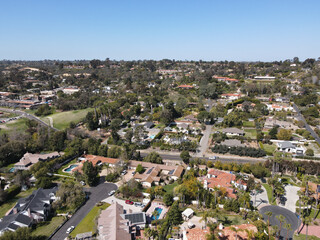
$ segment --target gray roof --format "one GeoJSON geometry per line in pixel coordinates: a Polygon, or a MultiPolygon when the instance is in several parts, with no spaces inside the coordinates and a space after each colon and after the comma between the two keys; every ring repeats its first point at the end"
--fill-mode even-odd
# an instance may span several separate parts
{"type": "Polygon", "coordinates": [[[286,141],[282,141],[284,142],[278,142],[278,146],[281,148],[295,148],[296,147],[292,142],[286,141]]]}
{"type": "Polygon", "coordinates": [[[226,133],[230,133],[238,134],[242,134],[246,133],[242,130],[237,128],[226,128],[221,130],[223,131],[221,132],[226,133]]]}
{"type": "Polygon", "coordinates": [[[221,142],[221,145],[225,145],[231,147],[237,147],[244,146],[244,144],[242,144],[240,140],[234,139],[226,139],[225,141],[221,142]]]}
{"type": "Polygon", "coordinates": [[[146,217],[145,212],[141,212],[139,213],[134,213],[124,214],[123,217],[131,222],[131,225],[136,225],[145,224],[146,222],[146,217]]]}

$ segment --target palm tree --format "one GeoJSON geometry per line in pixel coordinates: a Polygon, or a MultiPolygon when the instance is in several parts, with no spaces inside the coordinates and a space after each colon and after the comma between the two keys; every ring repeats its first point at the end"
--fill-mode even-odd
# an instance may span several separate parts
{"type": "Polygon", "coordinates": [[[204,211],[203,215],[202,213],[202,219],[201,217],[200,221],[204,221],[205,225],[205,229],[207,226],[208,218],[212,216],[212,212],[210,211],[204,211]]]}
{"type": "Polygon", "coordinates": [[[243,231],[242,229],[238,229],[238,227],[234,227],[232,226],[231,225],[230,230],[234,231],[236,235],[235,236],[235,240],[237,240],[238,234],[238,232],[243,231]]]}
{"type": "Polygon", "coordinates": [[[292,229],[291,224],[287,223],[286,224],[285,222],[284,227],[287,231],[286,236],[286,240],[288,239],[289,230],[290,232],[292,229]]]}
{"type": "Polygon", "coordinates": [[[208,240],[213,240],[217,239],[216,234],[215,236],[215,231],[218,225],[218,223],[209,223],[208,225],[210,229],[210,234],[207,234],[209,235],[205,238],[208,240]]]}
{"type": "Polygon", "coordinates": [[[282,226],[282,223],[285,222],[285,217],[284,216],[280,214],[281,215],[279,215],[275,217],[279,220],[280,224],[278,235],[278,239],[280,239],[280,235],[282,226]]]}
{"type": "Polygon", "coordinates": [[[312,220],[310,216],[307,216],[303,218],[303,222],[306,226],[306,240],[308,239],[308,228],[309,224],[313,221],[312,220]]]}
{"type": "Polygon", "coordinates": [[[246,231],[248,235],[248,239],[254,239],[254,231],[252,230],[245,229],[245,231],[246,231]]]}
{"type": "Polygon", "coordinates": [[[264,213],[266,214],[264,215],[268,216],[268,234],[270,240],[270,233],[269,229],[270,225],[270,217],[274,214],[270,211],[268,211],[264,213]]]}

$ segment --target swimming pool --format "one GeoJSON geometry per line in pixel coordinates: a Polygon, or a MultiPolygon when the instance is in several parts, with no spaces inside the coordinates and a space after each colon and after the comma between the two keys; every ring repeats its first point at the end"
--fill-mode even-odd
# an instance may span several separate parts
{"type": "Polygon", "coordinates": [[[72,166],[71,164],[68,168],[64,169],[64,172],[70,172],[75,168],[79,166],[74,164],[72,166]]]}
{"type": "Polygon", "coordinates": [[[13,167],[9,169],[9,172],[12,173],[15,171],[15,168],[13,167]]]}
{"type": "Polygon", "coordinates": [[[156,218],[152,215],[151,218],[151,220],[156,220],[154,219],[158,220],[163,209],[158,207],[156,207],[155,210],[156,212],[157,210],[158,214],[156,218]]]}

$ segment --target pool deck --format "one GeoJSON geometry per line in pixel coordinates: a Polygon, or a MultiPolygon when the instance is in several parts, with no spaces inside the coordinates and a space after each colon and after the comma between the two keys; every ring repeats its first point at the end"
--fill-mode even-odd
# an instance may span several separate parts
{"type": "Polygon", "coordinates": [[[73,173],[73,170],[79,167],[80,164],[74,163],[72,164],[71,164],[67,167],[62,170],[62,172],[67,173],[73,173]],[[66,169],[68,169],[72,166],[76,166],[71,169],[69,170],[71,171],[66,171],[66,169]]]}
{"type": "Polygon", "coordinates": [[[148,213],[146,214],[150,216],[148,217],[151,217],[153,212],[157,207],[162,208],[162,212],[160,214],[158,219],[163,219],[168,210],[168,208],[162,204],[161,203],[153,202],[152,202],[150,207],[149,208],[146,213],[148,213]]]}

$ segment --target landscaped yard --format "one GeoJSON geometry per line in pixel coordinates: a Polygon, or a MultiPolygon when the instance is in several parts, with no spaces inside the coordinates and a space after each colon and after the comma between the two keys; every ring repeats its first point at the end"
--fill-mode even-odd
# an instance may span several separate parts
{"type": "Polygon", "coordinates": [[[267,192],[268,198],[269,203],[272,203],[272,205],[276,205],[275,197],[272,197],[272,187],[270,185],[263,183],[265,184],[262,184],[265,188],[267,192]],[[273,198],[273,202],[272,200],[273,198]]]}
{"type": "Polygon", "coordinates": [[[243,127],[255,127],[255,122],[253,121],[244,121],[243,123],[243,127]]]}
{"type": "Polygon", "coordinates": [[[256,129],[244,129],[245,133],[246,138],[247,137],[250,137],[252,139],[256,139],[257,135],[257,133],[256,129]]]}
{"type": "Polygon", "coordinates": [[[59,169],[58,168],[57,174],[69,176],[71,176],[73,175],[65,172],[63,172],[63,169],[67,168],[68,166],[76,163],[77,162],[77,158],[75,158],[75,159],[64,165],[59,169]]]}
{"type": "Polygon", "coordinates": [[[12,199],[5,202],[7,203],[2,204],[0,207],[0,218],[1,218],[15,205],[18,200],[18,199],[26,197],[30,195],[35,189],[36,188],[31,188],[26,191],[23,191],[16,195],[17,196],[12,199]]]}
{"type": "Polygon", "coordinates": [[[62,216],[55,216],[57,217],[53,217],[49,223],[45,225],[37,227],[33,232],[32,230],[32,235],[35,236],[44,236],[49,237],[54,231],[57,228],[63,223],[64,219],[64,217],[62,216]]]}
{"type": "Polygon", "coordinates": [[[174,182],[174,183],[166,185],[163,187],[165,191],[169,193],[173,193],[174,188],[179,184],[176,182],[174,182]]]}
{"type": "Polygon", "coordinates": [[[91,232],[94,234],[96,231],[96,227],[97,219],[100,214],[101,210],[103,210],[110,206],[110,204],[106,203],[102,204],[104,205],[99,206],[95,206],[82,221],[78,224],[74,230],[70,235],[71,235],[74,239],[76,235],[80,233],[91,232]]]}
{"type": "Polygon", "coordinates": [[[53,126],[58,129],[63,130],[69,127],[69,126],[71,122],[78,123],[85,117],[88,112],[93,110],[92,108],[88,108],[86,109],[78,110],[55,113],[51,115],[44,117],[40,118],[43,120],[48,123],[49,123],[48,117],[51,117],[53,121],[53,126]]]}
{"type": "Polygon", "coordinates": [[[263,145],[263,149],[267,154],[268,155],[273,155],[273,153],[276,149],[276,146],[274,144],[268,145],[270,144],[261,144],[263,145]]]}

